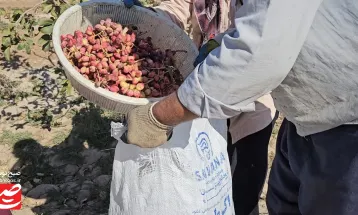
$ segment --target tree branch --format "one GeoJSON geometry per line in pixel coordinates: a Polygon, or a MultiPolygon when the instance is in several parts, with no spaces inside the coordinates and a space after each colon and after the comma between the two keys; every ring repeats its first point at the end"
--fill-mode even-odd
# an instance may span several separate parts
{"type": "Polygon", "coordinates": [[[31,8],[27,10],[22,14],[21,15],[17,20],[15,24],[16,25],[18,25],[26,14],[40,6],[43,2],[44,1],[42,1],[38,3],[31,8]]]}

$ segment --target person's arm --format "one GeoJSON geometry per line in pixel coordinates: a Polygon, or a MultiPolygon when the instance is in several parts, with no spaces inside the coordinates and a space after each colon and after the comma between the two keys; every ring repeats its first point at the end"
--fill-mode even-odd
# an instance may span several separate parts
{"type": "Polygon", "coordinates": [[[197,66],[180,87],[177,92],[157,103],[136,108],[128,114],[128,142],[143,147],[156,147],[166,142],[168,133],[174,126],[197,117],[226,119],[236,115],[241,112],[254,111],[254,101],[277,87],[287,75],[294,63],[304,42],[319,6],[323,0],[244,0],[243,6],[236,12],[235,25],[234,29],[222,37],[219,47],[211,51],[204,61],[197,66]]]}
{"type": "Polygon", "coordinates": [[[173,125],[186,121],[187,116],[193,115],[206,118],[229,118],[243,112],[255,110],[253,102],[279,85],[287,75],[294,63],[304,42],[319,6],[322,0],[305,0],[301,1],[283,0],[246,0],[241,8],[237,11],[234,31],[223,36],[220,42],[221,46],[213,50],[202,63],[198,65],[181,86],[177,92],[178,96],[169,97],[178,99],[172,103],[182,104],[165,109],[168,98],[156,104],[153,109],[154,117],[164,124],[173,125]],[[185,115],[175,115],[174,113],[185,111],[185,115]],[[176,107],[180,110],[172,110],[176,107]]]}

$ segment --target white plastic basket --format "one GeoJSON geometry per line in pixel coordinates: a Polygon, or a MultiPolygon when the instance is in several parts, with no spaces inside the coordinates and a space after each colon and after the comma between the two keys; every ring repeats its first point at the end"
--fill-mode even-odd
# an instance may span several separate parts
{"type": "Polygon", "coordinates": [[[110,18],[114,21],[124,25],[131,24],[136,25],[141,32],[146,32],[142,37],[150,36],[155,47],[159,48],[163,50],[170,48],[172,50],[184,50],[188,52],[176,52],[175,59],[176,66],[185,78],[194,69],[193,62],[198,53],[197,48],[185,32],[168,19],[157,14],[147,9],[135,6],[130,9],[126,8],[121,0],[93,0],[73,6],[65,11],[58,19],[55,24],[53,31],[53,42],[55,51],[60,61],[63,66],[67,77],[75,89],[88,100],[106,109],[122,113],[126,113],[137,106],[144,105],[150,102],[158,101],[163,98],[134,98],[114,93],[102,88],[96,88],[92,82],[86,79],[79,73],[75,69],[67,59],[62,51],[60,37],[63,34],[73,34],[75,30],[79,30],[84,31],[90,25],[94,26],[104,19],[110,18]]]}

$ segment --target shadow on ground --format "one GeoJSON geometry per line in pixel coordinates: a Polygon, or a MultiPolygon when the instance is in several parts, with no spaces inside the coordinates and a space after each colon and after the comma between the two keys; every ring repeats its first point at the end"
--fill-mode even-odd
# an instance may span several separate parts
{"type": "Polygon", "coordinates": [[[69,136],[61,143],[52,147],[45,147],[33,139],[27,139],[19,141],[14,145],[13,154],[18,158],[18,162],[12,167],[11,171],[21,173],[18,179],[23,187],[23,194],[25,198],[23,202],[24,207],[30,207],[35,214],[52,215],[65,215],[69,214],[88,215],[93,215],[107,214],[109,203],[109,192],[111,179],[114,150],[116,143],[115,139],[110,136],[110,121],[119,121],[120,117],[109,117],[103,116],[103,111],[91,104],[89,107],[81,109],[73,116],[73,128],[69,136]]]}

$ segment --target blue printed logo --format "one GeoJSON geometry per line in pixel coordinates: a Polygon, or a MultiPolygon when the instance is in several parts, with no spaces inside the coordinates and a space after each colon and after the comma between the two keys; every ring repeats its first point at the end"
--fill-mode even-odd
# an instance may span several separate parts
{"type": "Polygon", "coordinates": [[[211,143],[208,134],[204,132],[200,132],[202,133],[199,133],[197,138],[196,139],[196,144],[197,150],[202,160],[203,159],[210,160],[213,155],[213,153],[211,143]]]}

